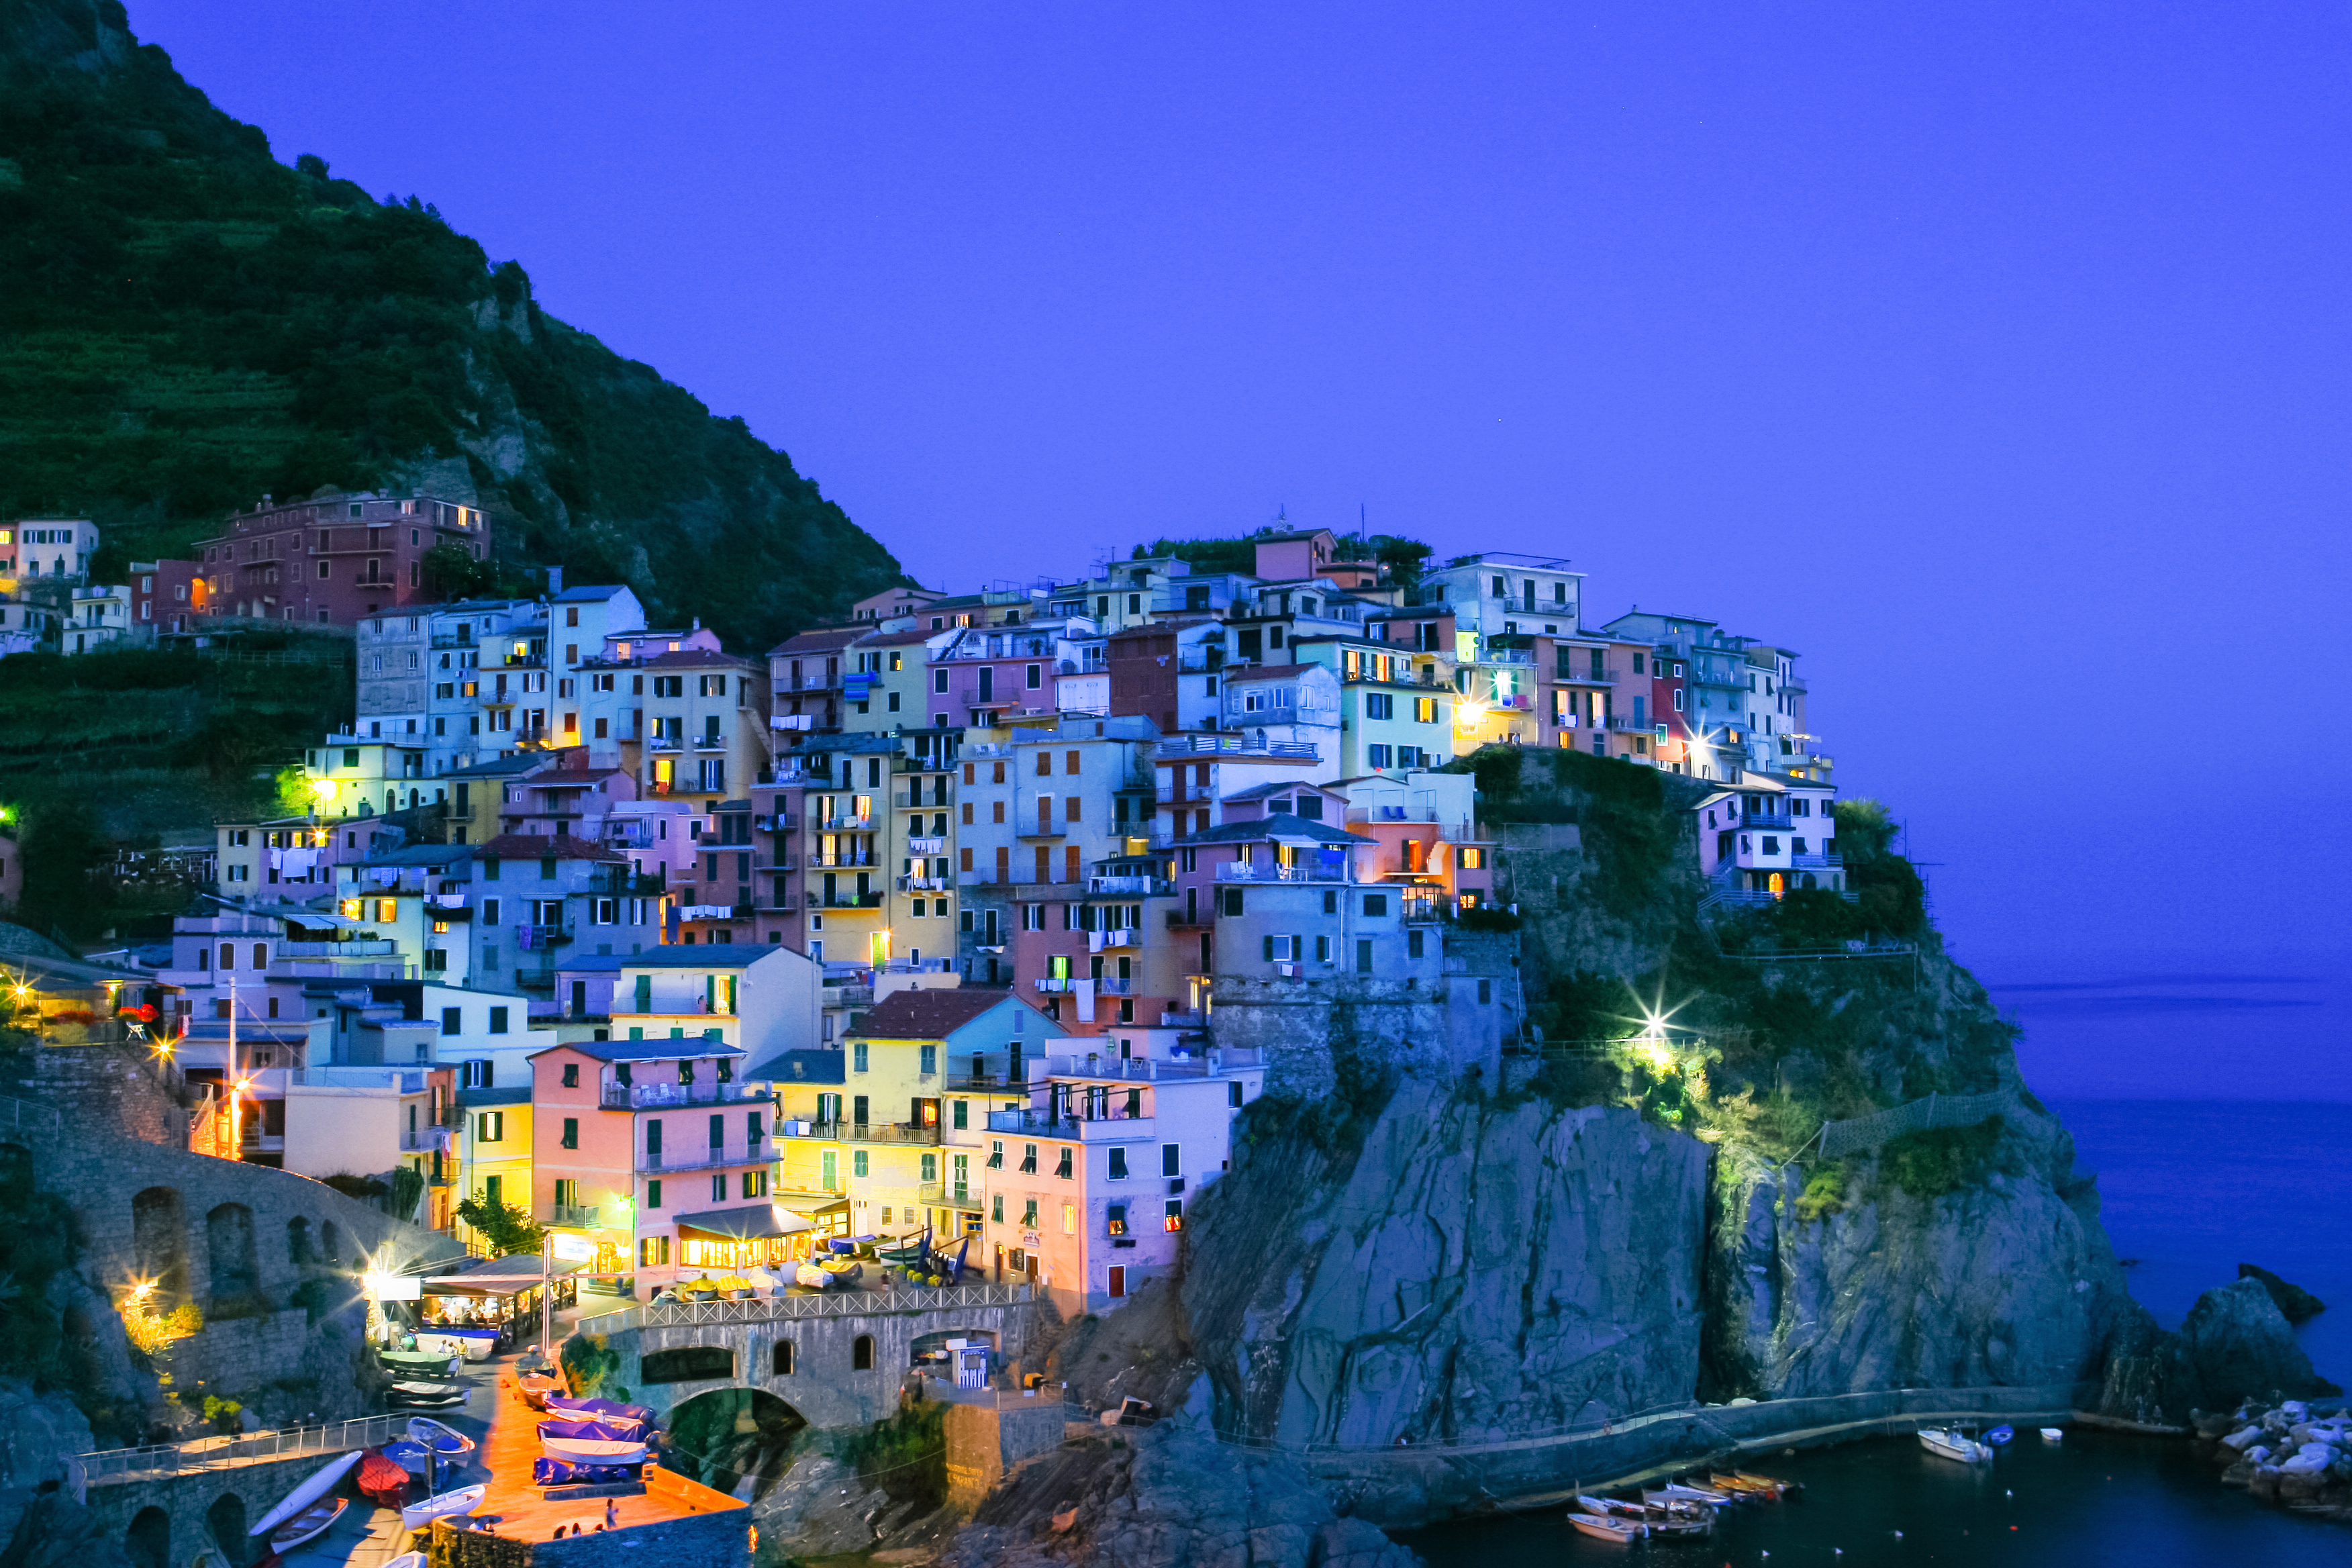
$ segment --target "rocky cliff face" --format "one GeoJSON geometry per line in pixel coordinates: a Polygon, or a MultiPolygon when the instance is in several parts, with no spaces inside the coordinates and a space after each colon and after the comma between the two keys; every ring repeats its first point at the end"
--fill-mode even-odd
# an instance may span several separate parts
{"type": "Polygon", "coordinates": [[[1721,1158],[1709,1236],[1706,1397],[1780,1398],[1881,1388],[2059,1384],[2098,1376],[2110,1336],[2133,1310],[2098,1217],[2091,1180],[2073,1172],[2071,1142],[2053,1118],[2025,1112],[2000,1130],[2002,1163],[1960,1192],[1916,1196],[1892,1183],[1879,1182],[1865,1200],[1805,1218],[1806,1166],[1775,1166],[1749,1152],[1727,1148],[1721,1158]]]}
{"type": "Polygon", "coordinates": [[[1546,1432],[1686,1397],[1697,1371],[1706,1152],[1703,1144],[1617,1108],[1559,1109],[1538,1099],[1511,1103],[1424,1082],[1405,1083],[1351,1151],[1320,1149],[1293,1137],[1269,1140],[1203,1200],[1184,1292],[1193,1344],[1213,1382],[1218,1426],[1297,1443],[1384,1446],[1399,1439],[1466,1441],[1546,1432]]]}

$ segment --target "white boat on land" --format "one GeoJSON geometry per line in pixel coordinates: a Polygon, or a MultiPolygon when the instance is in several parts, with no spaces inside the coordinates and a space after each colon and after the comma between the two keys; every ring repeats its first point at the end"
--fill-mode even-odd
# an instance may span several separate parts
{"type": "Polygon", "coordinates": [[[339,1496],[322,1498],[279,1525],[268,1537],[272,1552],[281,1555],[295,1550],[326,1533],[349,1506],[349,1500],[339,1496]]]}
{"type": "Polygon", "coordinates": [[[411,1531],[424,1531],[436,1519],[469,1514],[481,1505],[486,1494],[486,1485],[478,1483],[437,1495],[402,1508],[403,1526],[411,1531]]]}
{"type": "Polygon", "coordinates": [[[1648,1527],[1643,1522],[1630,1519],[1579,1511],[1568,1514],[1568,1522],[1580,1532],[1594,1538],[1627,1544],[1647,1536],[1648,1527]]]}
{"type": "Polygon", "coordinates": [[[425,1416],[414,1416],[406,1423],[408,1437],[431,1449],[436,1460],[442,1463],[462,1463],[478,1447],[474,1440],[443,1422],[425,1416]]]}
{"type": "Polygon", "coordinates": [[[613,1466],[643,1464],[647,1460],[647,1445],[641,1441],[557,1437],[541,1433],[540,1440],[542,1450],[547,1456],[578,1465],[613,1466]]]}
{"type": "Polygon", "coordinates": [[[260,1537],[299,1514],[326,1496],[360,1460],[365,1450],[355,1450],[331,1459],[299,1484],[248,1531],[251,1537],[260,1537]]]}
{"type": "Polygon", "coordinates": [[[1993,1448],[1958,1428],[1921,1428],[1917,1434],[1920,1443],[1928,1451],[1940,1457],[1964,1463],[1990,1463],[1994,1458],[1993,1448]]]}
{"type": "Polygon", "coordinates": [[[378,1568],[425,1568],[425,1554],[421,1552],[409,1552],[392,1558],[381,1564],[378,1568]]]}
{"type": "Polygon", "coordinates": [[[2046,1426],[2039,1429],[2040,1436],[2045,1444],[2056,1445],[2063,1443],[2064,1434],[2063,1429],[2055,1426],[2046,1426]]]}

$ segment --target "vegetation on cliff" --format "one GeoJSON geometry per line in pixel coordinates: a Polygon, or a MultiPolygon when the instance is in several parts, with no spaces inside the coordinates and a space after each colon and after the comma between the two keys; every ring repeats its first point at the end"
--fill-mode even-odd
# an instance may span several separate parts
{"type": "Polygon", "coordinates": [[[761,647],[900,578],[897,563],[740,419],[719,419],[688,393],[538,309],[521,265],[491,260],[418,197],[375,199],[310,155],[279,164],[260,131],[226,117],[177,74],[162,48],[136,43],[115,0],[7,0],[0,5],[0,512],[93,517],[104,530],[101,577],[136,557],[182,555],[228,510],[273,496],[427,483],[475,491],[517,564],[566,566],[573,582],[627,580],[659,617],[698,616],[735,646],[761,647]]]}

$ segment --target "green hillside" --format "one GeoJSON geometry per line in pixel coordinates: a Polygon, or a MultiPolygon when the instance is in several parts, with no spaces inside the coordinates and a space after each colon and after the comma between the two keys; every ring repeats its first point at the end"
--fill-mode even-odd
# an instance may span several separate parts
{"type": "Polygon", "coordinates": [[[560,563],[572,582],[628,580],[659,619],[699,617],[736,646],[756,649],[901,577],[897,562],[739,419],[718,419],[688,393],[539,310],[521,266],[491,260],[418,198],[378,201],[312,157],[277,163],[261,131],[231,120],[181,78],[162,48],[137,44],[114,0],[0,0],[0,515],[89,515],[106,531],[101,573],[136,557],[182,554],[230,509],[320,489],[470,486],[492,519],[510,570],[560,563]]]}

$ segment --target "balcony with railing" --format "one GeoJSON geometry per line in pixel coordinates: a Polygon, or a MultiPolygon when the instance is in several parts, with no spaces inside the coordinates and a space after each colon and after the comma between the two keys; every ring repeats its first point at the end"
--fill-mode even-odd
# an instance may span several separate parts
{"type": "Polygon", "coordinates": [[[600,1224],[600,1205],[551,1204],[548,1207],[548,1217],[544,1223],[559,1227],[597,1229],[600,1224]]]}
{"type": "Polygon", "coordinates": [[[430,1152],[446,1153],[454,1152],[456,1129],[446,1126],[427,1126],[402,1130],[399,1146],[404,1152],[430,1152]]]}
{"type": "Polygon", "coordinates": [[[789,695],[800,692],[816,692],[838,689],[842,684],[842,676],[837,672],[828,674],[820,672],[774,678],[772,689],[778,695],[789,695]]]}
{"type": "Polygon", "coordinates": [[[893,792],[893,806],[898,809],[945,809],[953,804],[950,792],[914,789],[893,792]]]}
{"type": "Polygon", "coordinates": [[[837,814],[824,818],[820,825],[824,831],[871,832],[874,825],[871,815],[837,814]]]}
{"type": "Polygon", "coordinates": [[[807,907],[830,911],[854,912],[877,910],[883,907],[887,895],[879,889],[861,892],[851,890],[838,890],[827,895],[821,890],[810,893],[807,907]]]}
{"type": "Polygon", "coordinates": [[[765,1137],[737,1140],[716,1145],[685,1144],[676,1148],[645,1149],[636,1155],[635,1169],[640,1173],[656,1174],[725,1168],[768,1163],[777,1157],[773,1143],[765,1137]]]}
{"type": "Polygon", "coordinates": [[[1237,861],[1218,862],[1215,868],[1217,881],[1259,882],[1344,883],[1353,880],[1352,867],[1345,862],[1336,866],[1315,864],[1296,864],[1288,866],[1237,861]]]}
{"type": "Polygon", "coordinates": [[[782,1120],[776,1123],[777,1139],[877,1144],[934,1146],[940,1143],[940,1128],[916,1123],[861,1122],[844,1121],[782,1120]]]}
{"type": "Polygon", "coordinates": [[[1090,876],[1087,880],[1087,892],[1089,897],[1131,897],[1149,898],[1169,896],[1172,891],[1172,884],[1165,879],[1148,875],[1090,876]]]}
{"type": "Polygon", "coordinates": [[[1169,930],[1207,929],[1214,924],[1215,917],[1213,910],[1189,910],[1179,908],[1171,908],[1165,912],[1165,923],[1169,930]]]}
{"type": "Polygon", "coordinates": [[[527,951],[538,951],[568,944],[573,941],[571,926],[562,924],[533,925],[519,925],[515,929],[518,945],[527,951]]]}
{"type": "Polygon", "coordinates": [[[1556,668],[1555,679],[1557,682],[1597,686],[1615,684],[1621,677],[1614,668],[1605,668],[1596,670],[1588,667],[1580,668],[1570,667],[1556,668]]]}
{"type": "Polygon", "coordinates": [[[759,832],[785,833],[795,831],[802,824],[799,816],[789,812],[775,812],[756,816],[752,818],[754,830],[759,832]]]}
{"type": "Polygon", "coordinates": [[[896,878],[897,889],[903,892],[945,891],[949,889],[952,879],[945,877],[933,877],[905,875],[896,878]]]}
{"type": "Polygon", "coordinates": [[[1790,830],[1795,825],[1795,818],[1787,813],[1760,812],[1743,816],[1738,818],[1737,825],[1740,829],[1772,830],[1790,830]]]}
{"type": "MultiPolygon", "coordinates": [[[[599,1103],[605,1110],[650,1110],[767,1103],[772,1100],[772,1091],[767,1085],[698,1081],[688,1085],[673,1082],[635,1084],[607,1083],[602,1086],[599,1103]]],[[[709,1046],[715,1042],[681,1039],[676,1042],[684,1055],[698,1046],[709,1046]]]]}
{"type": "Polygon", "coordinates": [[[806,857],[806,865],[810,869],[871,868],[878,863],[869,845],[862,844],[851,849],[834,853],[813,852],[806,857]]]}
{"type": "Polygon", "coordinates": [[[1154,753],[1160,760],[1198,760],[1222,753],[1294,758],[1311,762],[1318,759],[1318,749],[1311,742],[1261,741],[1238,734],[1200,734],[1163,739],[1154,753]]]}
{"type": "Polygon", "coordinates": [[[1048,1110],[1024,1110],[992,1111],[987,1117],[989,1132],[1030,1135],[1092,1143],[1147,1141],[1156,1137],[1156,1121],[1153,1117],[1124,1114],[1124,1106],[1119,1104],[1097,1118],[1077,1115],[1057,1116],[1048,1110]]]}
{"type": "Polygon", "coordinates": [[[933,856],[946,854],[949,841],[944,837],[933,836],[908,837],[905,847],[908,854],[918,856],[933,856]]]}

